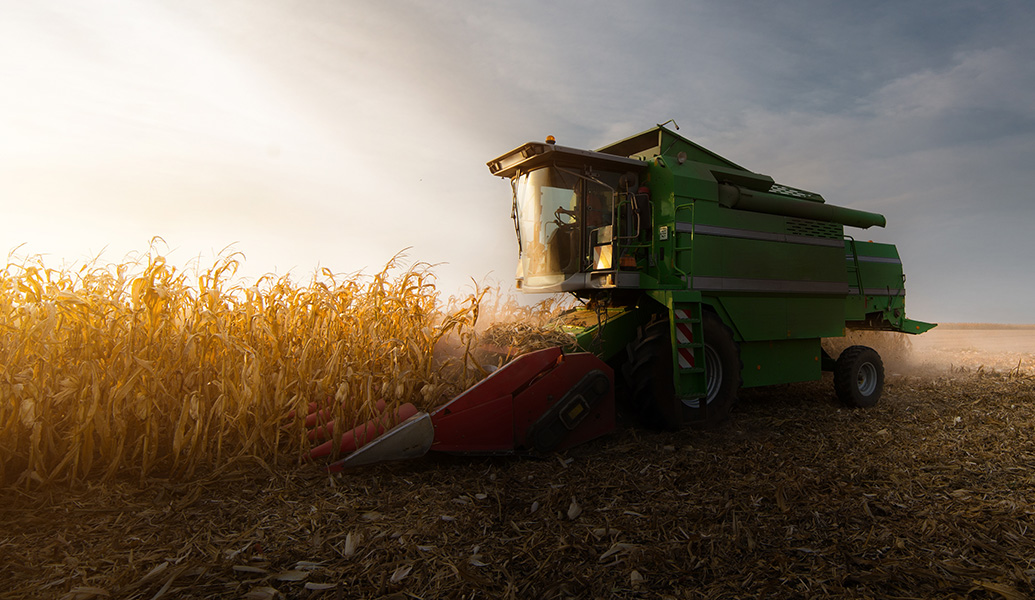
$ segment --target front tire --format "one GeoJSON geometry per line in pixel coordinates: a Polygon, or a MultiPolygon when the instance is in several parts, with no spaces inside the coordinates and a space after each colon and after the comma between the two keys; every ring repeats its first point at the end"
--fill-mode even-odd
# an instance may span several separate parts
{"type": "Polygon", "coordinates": [[[655,428],[675,430],[684,422],[696,427],[707,428],[717,426],[727,419],[741,385],[741,362],[738,349],[730,331],[714,313],[705,311],[703,317],[707,390],[705,398],[686,399],[681,402],[674,402],[673,351],[667,320],[656,320],[641,329],[637,338],[628,348],[628,359],[623,370],[628,384],[632,408],[639,419],[647,425],[655,428]]]}
{"type": "Polygon", "coordinates": [[[671,355],[671,347],[667,321],[655,320],[638,330],[636,339],[627,346],[627,359],[623,366],[623,372],[628,389],[628,404],[636,419],[650,428],[674,430],[680,427],[679,414],[672,415],[674,388],[671,355]]]}
{"type": "Polygon", "coordinates": [[[684,400],[684,419],[692,425],[707,428],[717,426],[727,419],[739,392],[741,384],[742,361],[731,331],[715,313],[704,312],[703,329],[705,348],[705,365],[707,380],[707,394],[705,398],[684,400]]]}
{"type": "Polygon", "coordinates": [[[871,348],[864,346],[851,346],[843,351],[836,362],[834,370],[834,383],[836,395],[843,404],[855,408],[868,408],[874,406],[881,398],[884,381],[884,368],[879,354],[871,348]]]}

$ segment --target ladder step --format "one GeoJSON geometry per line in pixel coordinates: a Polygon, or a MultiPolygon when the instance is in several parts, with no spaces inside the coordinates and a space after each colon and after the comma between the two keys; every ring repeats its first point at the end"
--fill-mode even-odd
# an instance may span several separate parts
{"type": "Polygon", "coordinates": [[[704,368],[705,350],[703,331],[703,316],[701,304],[696,302],[676,303],[669,313],[676,339],[672,339],[673,347],[679,356],[676,366],[675,381],[679,396],[686,399],[704,397],[707,386],[707,374],[704,368]]]}

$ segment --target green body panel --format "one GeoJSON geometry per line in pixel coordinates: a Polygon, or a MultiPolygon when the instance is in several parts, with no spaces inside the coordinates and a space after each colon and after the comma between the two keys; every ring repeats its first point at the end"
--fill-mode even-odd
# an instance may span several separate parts
{"type": "Polygon", "coordinates": [[[739,348],[743,364],[742,387],[754,387],[803,381],[812,381],[820,379],[822,374],[822,351],[818,337],[809,339],[775,340],[760,342],[741,342],[739,348]]]}
{"type": "Polygon", "coordinates": [[[833,337],[844,336],[845,323],[844,314],[844,301],[838,298],[777,296],[769,295],[730,294],[716,299],[726,311],[737,341],[754,341],[833,337]]]}
{"type": "MultiPolygon", "coordinates": [[[[610,233],[586,224],[582,239],[594,244],[579,273],[566,272],[562,283],[538,291],[569,291],[589,300],[606,319],[574,326],[579,346],[608,360],[619,355],[651,318],[668,318],[674,335],[679,320],[684,327],[695,327],[703,310],[712,310],[731,330],[743,358],[743,386],[752,386],[818,379],[821,366],[819,339],[842,336],[848,328],[922,333],[935,325],[905,318],[904,274],[895,245],[856,241],[845,233],[845,226],[864,228],[885,225],[883,215],[828,204],[820,194],[777,184],[771,177],[752,172],[660,126],[593,152],[531,143],[488,163],[494,174],[512,178],[553,164],[567,174],[585,163],[582,180],[589,181],[610,170],[626,188],[615,189],[610,233]],[[602,242],[613,255],[611,263],[590,260],[601,252],[602,242]]],[[[673,334],[673,361],[678,396],[693,397],[703,391],[696,371],[703,366],[703,356],[680,363],[678,354],[694,353],[701,336],[682,348],[673,334]]],[[[542,229],[563,226],[544,210],[542,229]]],[[[564,221],[577,223],[591,213],[584,211],[564,221]]]]}

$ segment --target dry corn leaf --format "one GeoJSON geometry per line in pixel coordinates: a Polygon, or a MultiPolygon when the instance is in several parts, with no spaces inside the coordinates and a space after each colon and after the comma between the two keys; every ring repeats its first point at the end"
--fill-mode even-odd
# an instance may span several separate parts
{"type": "Polygon", "coordinates": [[[334,583],[325,583],[307,582],[304,587],[308,590],[317,591],[322,591],[336,589],[338,588],[338,584],[334,583]]]}
{"type": "Polygon", "coordinates": [[[573,520],[579,517],[582,513],[582,509],[580,505],[576,501],[575,497],[572,497],[571,502],[568,508],[567,512],[567,516],[569,520],[573,520]]]}
{"type": "Polygon", "coordinates": [[[994,582],[984,581],[974,581],[975,585],[989,591],[994,592],[1006,600],[1024,600],[1030,596],[1009,585],[994,582]]]}
{"type": "Polygon", "coordinates": [[[306,571],[311,571],[319,569],[323,567],[325,563],[321,562],[305,561],[297,561],[292,569],[306,571]]]}
{"type": "Polygon", "coordinates": [[[250,590],[243,596],[244,600],[273,600],[280,596],[280,592],[274,588],[265,586],[258,586],[260,587],[255,587],[250,590]]]}
{"type": "Polygon", "coordinates": [[[75,586],[68,593],[61,597],[61,600],[93,600],[97,598],[108,597],[112,596],[109,591],[103,588],[88,586],[75,586]]]}
{"type": "Polygon", "coordinates": [[[413,569],[413,565],[404,565],[397,568],[391,575],[390,580],[393,583],[399,583],[409,575],[413,569]]]}
{"type": "Polygon", "coordinates": [[[343,553],[346,556],[353,556],[363,540],[362,534],[351,531],[346,535],[345,545],[343,553]]]}
{"type": "Polygon", "coordinates": [[[158,577],[168,568],[170,563],[165,561],[156,566],[133,585],[133,587],[138,587],[158,577]]]}
{"type": "Polygon", "coordinates": [[[628,553],[631,549],[635,548],[635,544],[623,543],[614,543],[611,548],[602,554],[598,559],[601,563],[602,562],[611,557],[620,554],[628,553]]]}

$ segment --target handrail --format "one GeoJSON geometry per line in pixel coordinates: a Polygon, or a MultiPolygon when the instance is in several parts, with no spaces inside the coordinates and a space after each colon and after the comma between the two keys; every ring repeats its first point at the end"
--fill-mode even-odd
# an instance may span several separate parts
{"type": "Polygon", "coordinates": [[[842,237],[850,244],[854,267],[856,275],[857,288],[860,295],[864,295],[864,290],[858,253],[856,242],[852,236],[846,234],[842,237]]]}
{"type": "Polygon", "coordinates": [[[675,238],[673,250],[673,270],[687,280],[687,284],[689,285],[690,270],[682,270],[679,266],[679,258],[680,252],[690,252],[690,263],[692,269],[692,254],[695,223],[695,210],[694,212],[695,202],[679,205],[675,206],[675,215],[678,215],[681,210],[689,210],[690,214],[690,218],[689,222],[691,226],[690,236],[691,240],[690,245],[682,247],[678,245],[678,235],[680,232],[673,231],[675,238]]]}

